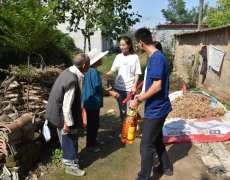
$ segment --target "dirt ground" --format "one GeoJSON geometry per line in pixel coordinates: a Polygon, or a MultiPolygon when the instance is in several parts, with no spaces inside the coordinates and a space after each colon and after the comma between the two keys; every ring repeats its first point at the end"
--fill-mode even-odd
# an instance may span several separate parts
{"type": "MultiPolygon", "coordinates": [[[[101,126],[100,131],[98,135],[100,140],[104,141],[106,143],[101,147],[101,152],[97,153],[91,153],[86,151],[85,146],[85,136],[79,137],[79,148],[80,164],[81,168],[85,170],[87,174],[83,177],[77,177],[70,175],[65,174],[64,168],[59,168],[45,176],[40,179],[49,180],[70,180],[74,179],[91,180],[134,180],[137,174],[140,169],[140,156],[139,152],[140,138],[136,139],[134,144],[130,145],[126,145],[120,142],[118,136],[121,126],[118,116],[119,114],[117,105],[116,100],[110,97],[106,97],[104,100],[104,108],[101,109],[101,126]],[[114,109],[116,111],[116,115],[109,115],[105,113],[110,109],[114,109]]],[[[173,164],[174,171],[174,175],[170,177],[159,175],[152,175],[151,179],[172,180],[207,180],[222,179],[226,179],[228,178],[218,177],[214,176],[207,172],[207,168],[203,164],[200,158],[196,156],[196,148],[190,143],[176,143],[174,144],[167,145],[167,147],[170,159],[173,164]]],[[[140,108],[140,114],[143,115],[143,107],[140,108]]],[[[154,161],[157,163],[157,158],[155,157],[154,161]]]]}

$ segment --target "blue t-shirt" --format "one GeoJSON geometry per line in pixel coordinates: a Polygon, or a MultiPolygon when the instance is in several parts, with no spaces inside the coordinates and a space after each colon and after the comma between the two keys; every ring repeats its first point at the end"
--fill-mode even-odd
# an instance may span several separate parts
{"type": "Polygon", "coordinates": [[[160,118],[168,114],[172,109],[170,101],[168,96],[169,82],[169,73],[168,62],[164,55],[159,51],[157,51],[153,53],[149,59],[147,67],[147,72],[145,85],[145,89],[146,93],[147,91],[152,85],[154,80],[162,80],[162,84],[161,91],[160,91],[152,97],[145,102],[145,107],[144,116],[149,119],[160,118]]]}
{"type": "Polygon", "coordinates": [[[93,67],[92,67],[85,73],[83,86],[82,93],[82,99],[83,107],[87,109],[94,110],[101,109],[99,108],[103,107],[103,98],[102,81],[100,75],[100,73],[93,67]]]}

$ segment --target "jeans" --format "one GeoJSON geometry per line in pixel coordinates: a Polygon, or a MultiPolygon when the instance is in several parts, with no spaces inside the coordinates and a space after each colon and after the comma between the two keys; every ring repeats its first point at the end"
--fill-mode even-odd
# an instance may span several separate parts
{"type": "Polygon", "coordinates": [[[67,134],[63,133],[63,130],[59,129],[57,129],[58,135],[61,145],[63,157],[63,161],[68,160],[70,160],[74,162],[75,161],[78,159],[78,152],[77,154],[78,148],[77,138],[77,133],[71,133],[67,134]]]}
{"type": "Polygon", "coordinates": [[[153,167],[154,147],[155,147],[160,163],[163,168],[171,168],[171,166],[165,146],[163,140],[163,134],[162,130],[165,120],[167,116],[163,116],[165,117],[154,119],[144,119],[143,126],[143,132],[140,146],[141,162],[141,169],[139,173],[138,174],[138,180],[146,180],[150,178],[151,172],[153,167]]]}
{"type": "Polygon", "coordinates": [[[86,145],[87,147],[94,146],[95,146],[96,142],[96,141],[98,130],[100,126],[99,117],[100,113],[100,109],[94,110],[92,110],[86,109],[87,117],[87,138],[86,145]]]}
{"type": "Polygon", "coordinates": [[[115,89],[117,93],[118,92],[120,95],[120,96],[117,100],[119,108],[120,114],[121,123],[123,121],[127,114],[127,110],[129,102],[130,102],[131,98],[127,101],[125,105],[122,105],[122,101],[126,98],[127,98],[127,96],[131,93],[127,91],[123,91],[115,89]]]}

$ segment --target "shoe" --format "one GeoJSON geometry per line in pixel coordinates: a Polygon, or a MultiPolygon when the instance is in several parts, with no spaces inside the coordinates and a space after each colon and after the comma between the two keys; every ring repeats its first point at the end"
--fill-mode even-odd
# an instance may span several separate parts
{"type": "Polygon", "coordinates": [[[87,147],[87,151],[93,152],[96,153],[100,151],[100,149],[95,146],[89,146],[91,147],[87,147]]]}
{"type": "Polygon", "coordinates": [[[76,166],[66,166],[66,168],[65,172],[72,175],[82,177],[80,176],[84,176],[86,173],[86,172],[78,168],[80,167],[76,166]]]}
{"type": "Polygon", "coordinates": [[[172,176],[173,175],[173,171],[172,167],[168,168],[164,168],[160,165],[153,167],[153,172],[155,173],[162,174],[168,176],[172,176]]]}

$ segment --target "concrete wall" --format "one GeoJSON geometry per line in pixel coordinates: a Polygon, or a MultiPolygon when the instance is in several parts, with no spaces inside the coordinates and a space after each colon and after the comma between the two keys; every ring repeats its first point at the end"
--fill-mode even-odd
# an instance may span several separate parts
{"type": "Polygon", "coordinates": [[[157,26],[157,28],[152,30],[152,35],[155,41],[156,40],[162,42],[162,45],[165,47],[172,47],[172,51],[174,52],[174,35],[180,33],[186,32],[189,31],[193,31],[197,30],[197,27],[178,26],[169,26],[163,27],[157,26]]]}
{"type": "MultiPolygon", "coordinates": [[[[96,48],[100,50],[101,51],[109,50],[112,46],[113,45],[111,40],[109,39],[111,38],[103,38],[100,30],[97,30],[91,38],[91,49],[96,48]]],[[[80,30],[76,32],[71,32],[67,30],[67,27],[70,25],[67,23],[62,23],[64,24],[59,24],[57,28],[63,32],[63,33],[67,33],[70,37],[72,37],[76,46],[77,47],[83,50],[84,48],[84,37],[81,32],[80,30]]],[[[85,23],[84,21],[80,21],[79,27],[84,29],[85,23]]],[[[88,53],[88,41],[86,44],[86,53],[88,53]]]]}
{"type": "Polygon", "coordinates": [[[205,81],[202,84],[202,75],[199,75],[198,81],[198,85],[205,90],[228,103],[230,103],[230,26],[224,26],[226,27],[214,28],[200,31],[196,32],[187,33],[176,35],[175,57],[174,70],[177,74],[181,76],[185,81],[188,76],[187,69],[185,65],[186,63],[190,62],[195,59],[199,61],[199,72],[200,70],[203,59],[199,53],[201,49],[205,44],[208,48],[210,44],[211,44],[217,48],[226,52],[221,68],[219,73],[208,67],[208,69],[205,81]]]}

